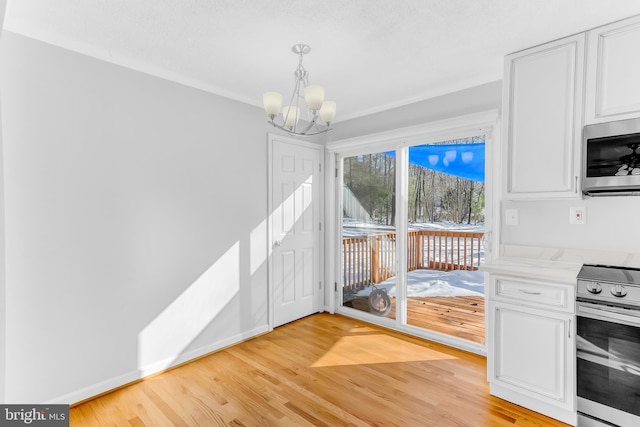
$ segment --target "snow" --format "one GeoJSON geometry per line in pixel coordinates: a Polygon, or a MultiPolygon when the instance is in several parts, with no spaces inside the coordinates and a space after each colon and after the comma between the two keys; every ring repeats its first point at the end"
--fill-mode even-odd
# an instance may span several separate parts
{"type": "MultiPolygon", "coordinates": [[[[414,297],[458,296],[484,296],[484,274],[480,271],[468,271],[458,270],[446,272],[433,270],[425,270],[421,269],[408,272],[407,289],[407,297],[414,297]]],[[[389,296],[396,296],[395,277],[386,281],[382,282],[379,286],[387,288],[389,296]]]]}
{"type": "MultiPolygon", "coordinates": [[[[343,229],[342,231],[343,237],[352,237],[367,234],[378,233],[395,232],[395,226],[373,223],[368,223],[348,218],[343,218],[343,229]]],[[[461,224],[449,222],[427,223],[416,223],[408,223],[409,230],[430,230],[484,232],[484,224],[461,224]]]]}
{"type": "MultiPolygon", "coordinates": [[[[482,271],[469,271],[457,270],[448,272],[433,270],[419,269],[407,273],[407,297],[414,297],[466,296],[484,296],[484,276],[482,271]]],[[[396,287],[396,278],[393,277],[375,285],[376,288],[383,288],[387,290],[387,294],[391,297],[395,297],[397,292],[396,287]]],[[[374,288],[372,286],[368,286],[353,295],[357,297],[368,296],[374,288]]]]}

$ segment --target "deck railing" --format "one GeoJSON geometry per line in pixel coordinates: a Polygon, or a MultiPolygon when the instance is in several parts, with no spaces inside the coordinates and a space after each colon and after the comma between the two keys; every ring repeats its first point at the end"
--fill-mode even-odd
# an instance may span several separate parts
{"type": "MultiPolygon", "coordinates": [[[[477,270],[481,259],[481,240],[483,236],[483,232],[451,231],[425,230],[413,230],[408,232],[408,254],[407,271],[412,271],[418,269],[432,269],[445,271],[456,270],[477,270]]],[[[396,260],[395,256],[396,234],[392,232],[343,238],[343,286],[354,289],[367,285],[379,283],[395,275],[396,260]]]]}

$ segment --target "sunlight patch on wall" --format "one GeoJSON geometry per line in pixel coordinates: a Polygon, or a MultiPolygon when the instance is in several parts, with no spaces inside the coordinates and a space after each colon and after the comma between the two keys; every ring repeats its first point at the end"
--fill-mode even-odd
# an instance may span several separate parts
{"type": "Polygon", "coordinates": [[[312,219],[312,216],[308,210],[312,203],[312,200],[309,194],[309,189],[313,181],[313,176],[309,176],[306,180],[290,193],[286,199],[276,207],[273,210],[269,217],[256,226],[250,233],[250,271],[252,275],[254,274],[273,252],[273,245],[267,242],[267,225],[271,223],[273,227],[274,239],[278,240],[293,230],[294,226],[305,214],[312,219]]]}
{"type": "Polygon", "coordinates": [[[267,258],[267,219],[265,219],[250,232],[250,274],[254,275],[267,258]]]}
{"type": "Polygon", "coordinates": [[[341,338],[319,359],[311,367],[321,367],[353,365],[410,362],[456,359],[456,357],[431,349],[381,334],[371,334],[345,337],[341,338]]]}
{"type": "Polygon", "coordinates": [[[143,376],[169,367],[189,345],[210,323],[239,291],[240,281],[239,254],[239,242],[237,242],[138,334],[138,368],[143,376]]]}

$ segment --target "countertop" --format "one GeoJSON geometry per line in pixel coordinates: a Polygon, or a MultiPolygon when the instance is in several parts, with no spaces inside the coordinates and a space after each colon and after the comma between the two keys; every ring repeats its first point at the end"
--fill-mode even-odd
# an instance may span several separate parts
{"type": "Polygon", "coordinates": [[[551,248],[503,245],[500,250],[501,256],[487,262],[480,266],[481,270],[494,274],[504,274],[535,279],[547,280],[575,285],[577,281],[577,276],[583,264],[596,264],[635,267],[640,268],[640,254],[634,253],[620,253],[608,251],[585,251],[576,249],[551,248]]]}
{"type": "Polygon", "coordinates": [[[577,275],[582,267],[582,263],[570,263],[528,258],[506,257],[502,257],[487,263],[481,265],[479,269],[494,274],[505,274],[528,278],[545,280],[575,285],[577,280],[577,275]]]}

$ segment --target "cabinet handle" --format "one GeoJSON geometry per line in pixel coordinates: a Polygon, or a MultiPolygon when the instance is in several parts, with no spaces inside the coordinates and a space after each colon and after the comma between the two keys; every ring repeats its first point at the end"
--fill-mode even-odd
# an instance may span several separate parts
{"type": "Polygon", "coordinates": [[[569,319],[568,322],[568,338],[571,338],[571,319],[569,319]]]}
{"type": "Polygon", "coordinates": [[[575,185],[574,192],[577,194],[579,190],[578,187],[578,177],[576,174],[575,179],[575,185]]]}
{"type": "Polygon", "coordinates": [[[531,291],[523,289],[519,289],[520,291],[520,292],[531,295],[540,295],[541,293],[542,292],[536,291],[531,291]]]}

